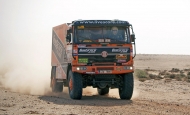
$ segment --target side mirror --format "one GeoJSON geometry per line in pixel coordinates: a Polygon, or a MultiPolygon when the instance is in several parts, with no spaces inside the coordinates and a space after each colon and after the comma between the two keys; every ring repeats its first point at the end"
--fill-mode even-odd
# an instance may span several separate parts
{"type": "Polygon", "coordinates": [[[131,42],[135,42],[135,38],[136,40],[135,35],[136,34],[132,34],[131,37],[131,42]]]}
{"type": "Polygon", "coordinates": [[[66,41],[70,43],[71,41],[71,34],[68,34],[66,38],[66,41]]]}

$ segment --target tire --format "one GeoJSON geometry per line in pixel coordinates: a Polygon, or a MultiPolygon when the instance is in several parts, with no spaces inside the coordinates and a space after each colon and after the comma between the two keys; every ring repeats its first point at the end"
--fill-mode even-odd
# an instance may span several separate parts
{"type": "Polygon", "coordinates": [[[52,67],[51,76],[51,84],[52,92],[62,92],[63,90],[63,82],[57,82],[56,75],[56,67],[54,66],[52,67]]]}
{"type": "Polygon", "coordinates": [[[80,100],[82,97],[82,88],[83,90],[82,78],[81,74],[77,73],[73,73],[70,69],[69,74],[68,84],[69,86],[68,87],[70,98],[80,100]]]}
{"type": "Polygon", "coordinates": [[[132,96],[133,92],[134,82],[133,74],[131,73],[127,73],[129,74],[125,74],[123,77],[123,83],[121,87],[119,89],[119,95],[121,99],[123,99],[130,100],[132,96]]]}
{"type": "Polygon", "coordinates": [[[97,88],[98,94],[101,95],[105,95],[109,93],[109,88],[106,87],[106,88],[101,89],[97,88]]]}

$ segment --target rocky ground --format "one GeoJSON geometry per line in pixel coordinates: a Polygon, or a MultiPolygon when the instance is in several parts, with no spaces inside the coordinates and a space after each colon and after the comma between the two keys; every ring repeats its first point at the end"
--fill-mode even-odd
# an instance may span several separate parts
{"type": "MultiPolygon", "coordinates": [[[[96,89],[89,87],[83,90],[83,96],[82,100],[73,100],[69,98],[66,87],[64,88],[64,92],[56,94],[47,91],[42,95],[34,95],[26,93],[23,93],[19,91],[15,91],[6,87],[6,89],[1,83],[0,88],[0,114],[4,115],[5,114],[9,115],[14,114],[16,115],[21,114],[35,114],[54,115],[69,114],[67,115],[81,114],[85,114],[87,115],[92,114],[105,115],[103,114],[120,115],[137,115],[142,114],[146,115],[159,114],[168,114],[173,115],[190,114],[190,83],[185,80],[180,80],[172,79],[168,80],[165,78],[159,79],[148,79],[142,82],[141,83],[136,76],[135,81],[135,87],[133,96],[132,100],[119,100],[118,89],[111,89],[109,95],[101,96],[97,95],[96,89]]],[[[135,61],[135,65],[136,69],[155,69],[154,73],[158,73],[161,71],[167,70],[168,71],[173,69],[171,68],[179,68],[180,70],[184,70],[190,68],[190,56],[163,55],[137,55],[135,61]]],[[[189,73],[185,73],[186,76],[189,73]]]]}

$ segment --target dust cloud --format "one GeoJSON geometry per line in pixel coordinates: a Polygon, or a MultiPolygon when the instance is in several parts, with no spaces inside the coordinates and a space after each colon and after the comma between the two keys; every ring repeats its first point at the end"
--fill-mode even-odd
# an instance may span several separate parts
{"type": "Polygon", "coordinates": [[[139,86],[139,79],[138,81],[135,77],[134,82],[134,87],[132,99],[133,100],[137,99],[139,96],[140,92],[138,88],[139,86]]]}
{"type": "Polygon", "coordinates": [[[98,95],[97,90],[97,88],[89,87],[85,87],[87,88],[83,88],[83,95],[90,96],[94,95],[98,95]]]}
{"type": "Polygon", "coordinates": [[[0,72],[1,75],[0,78],[1,85],[6,88],[12,90],[10,91],[18,92],[26,94],[41,95],[45,94],[49,90],[49,84],[50,78],[49,76],[45,76],[43,75],[43,71],[39,71],[35,69],[37,68],[33,68],[29,66],[23,67],[25,66],[17,66],[13,65],[9,66],[2,66],[2,64],[0,70],[4,70],[0,72]],[[6,68],[5,69],[1,69],[4,67],[6,68]]]}
{"type": "Polygon", "coordinates": [[[25,94],[39,95],[43,95],[50,90],[50,84],[49,86],[50,81],[51,63],[50,58],[51,60],[51,43],[44,43],[39,40],[41,39],[31,41],[29,40],[27,41],[23,39],[18,39],[14,41],[10,42],[11,40],[9,39],[5,39],[7,40],[1,40],[4,41],[0,43],[0,55],[1,53],[0,62],[0,86],[4,87],[14,92],[19,92],[25,94]],[[38,42],[42,43],[40,44],[38,42]]]}

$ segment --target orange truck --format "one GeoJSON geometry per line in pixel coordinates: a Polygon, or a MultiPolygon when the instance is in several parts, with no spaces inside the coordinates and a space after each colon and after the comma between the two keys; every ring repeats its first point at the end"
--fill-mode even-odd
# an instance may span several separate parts
{"type": "Polygon", "coordinates": [[[135,36],[132,25],[128,21],[118,20],[77,20],[70,23],[66,23],[52,28],[52,55],[51,64],[52,68],[51,73],[51,80],[50,85],[53,92],[62,92],[64,87],[68,87],[69,94],[72,99],[82,99],[83,88],[90,86],[97,89],[98,95],[104,95],[108,94],[110,89],[114,88],[118,88],[118,92],[121,99],[130,100],[133,94],[134,80],[133,76],[134,70],[134,62],[133,60],[136,54],[135,40],[135,36]]]}

